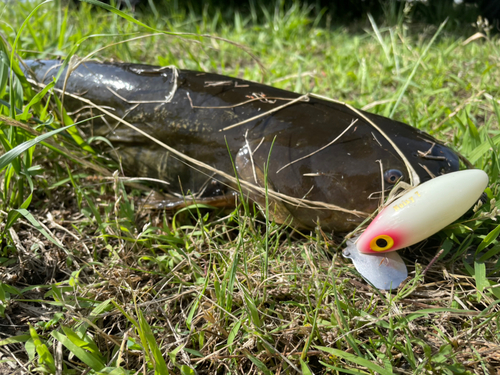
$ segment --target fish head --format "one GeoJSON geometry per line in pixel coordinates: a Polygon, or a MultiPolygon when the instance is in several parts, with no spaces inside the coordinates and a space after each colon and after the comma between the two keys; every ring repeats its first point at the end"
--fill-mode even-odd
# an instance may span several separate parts
{"type": "Polygon", "coordinates": [[[349,108],[342,104],[311,101],[298,104],[285,108],[265,121],[266,126],[260,135],[255,133],[252,148],[253,165],[259,167],[268,165],[268,180],[276,191],[289,196],[316,202],[326,202],[339,208],[320,207],[312,208],[303,204],[285,203],[289,214],[294,219],[294,227],[313,228],[318,224],[324,229],[343,233],[352,231],[376,210],[382,202],[382,197],[387,195],[399,181],[414,186],[433,178],[459,169],[459,157],[453,151],[430,136],[404,123],[349,108]]]}

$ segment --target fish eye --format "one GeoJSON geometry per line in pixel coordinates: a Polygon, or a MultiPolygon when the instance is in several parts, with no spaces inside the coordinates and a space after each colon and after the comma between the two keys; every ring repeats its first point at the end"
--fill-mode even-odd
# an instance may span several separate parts
{"type": "Polygon", "coordinates": [[[380,252],[382,251],[386,251],[390,249],[394,246],[394,241],[391,236],[385,235],[381,235],[374,237],[370,242],[370,248],[374,251],[380,252]]]}
{"type": "Polygon", "coordinates": [[[384,172],[384,179],[386,183],[390,184],[394,184],[399,181],[403,177],[403,173],[399,170],[395,169],[391,169],[384,172]]]}

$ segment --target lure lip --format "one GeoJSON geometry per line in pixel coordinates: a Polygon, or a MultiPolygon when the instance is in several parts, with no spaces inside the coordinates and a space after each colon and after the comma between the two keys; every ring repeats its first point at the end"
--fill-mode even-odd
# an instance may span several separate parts
{"type": "Polygon", "coordinates": [[[460,217],[475,204],[488,184],[488,175],[480,169],[471,169],[454,172],[437,177],[409,190],[399,198],[392,202],[380,212],[356,241],[356,246],[359,252],[370,254],[381,254],[405,248],[421,241],[436,233],[460,217]],[[377,246],[381,237],[380,245],[390,244],[391,246],[377,246]]]}
{"type": "Polygon", "coordinates": [[[400,255],[396,252],[368,254],[359,252],[355,243],[359,237],[347,240],[347,247],[343,250],[342,255],[346,258],[351,259],[355,267],[362,277],[369,283],[378,289],[385,290],[392,290],[398,288],[401,283],[408,277],[408,273],[406,265],[400,255]]]}

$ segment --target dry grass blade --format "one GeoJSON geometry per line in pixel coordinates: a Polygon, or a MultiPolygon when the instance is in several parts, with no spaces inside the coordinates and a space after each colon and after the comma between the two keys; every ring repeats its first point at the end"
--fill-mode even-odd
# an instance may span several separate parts
{"type": "Polygon", "coordinates": [[[317,150],[309,154],[297,159],[292,161],[293,162],[288,163],[279,169],[278,169],[276,173],[278,173],[282,170],[297,162],[305,159],[310,157],[315,154],[327,148],[333,144],[345,134],[358,120],[359,119],[354,119],[351,123],[346,129],[342,131],[340,135],[338,136],[333,140],[324,146],[323,146],[317,150]]]}
{"type": "Polygon", "coordinates": [[[101,2],[97,0],[82,0],[84,1],[106,9],[111,12],[116,14],[127,20],[154,32],[157,33],[161,33],[166,35],[179,36],[189,36],[197,38],[206,38],[221,41],[237,47],[246,53],[258,64],[263,74],[262,80],[264,78],[266,70],[265,67],[255,54],[251,50],[250,48],[242,44],[235,42],[232,40],[225,38],[207,34],[200,34],[185,32],[175,32],[160,30],[149,26],[143,23],[123,12],[107,4],[101,2]]]}
{"type": "Polygon", "coordinates": [[[301,96],[286,103],[280,106],[274,108],[270,110],[258,115],[232,125],[226,127],[220,130],[220,131],[224,131],[232,129],[255,120],[259,118],[264,117],[270,114],[292,105],[298,102],[302,101],[306,102],[310,99],[308,94],[301,96]]]}

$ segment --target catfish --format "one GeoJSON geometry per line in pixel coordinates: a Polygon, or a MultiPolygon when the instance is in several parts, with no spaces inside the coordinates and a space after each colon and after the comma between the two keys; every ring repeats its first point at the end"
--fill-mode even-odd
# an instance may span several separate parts
{"type": "MultiPolygon", "coordinates": [[[[325,230],[343,233],[352,231],[378,208],[381,196],[400,182],[415,186],[434,177],[459,170],[459,155],[431,136],[404,123],[354,108],[344,103],[311,95],[303,95],[250,81],[217,74],[132,63],[106,63],[86,61],[71,69],[64,68],[56,84],[57,89],[64,92],[64,107],[75,113],[79,120],[104,113],[102,117],[94,118],[79,128],[85,136],[104,136],[111,142],[114,148],[108,155],[118,160],[129,176],[159,179],[168,183],[166,190],[172,196],[162,206],[176,208],[193,201],[219,206],[234,206],[234,193],[240,188],[264,210],[266,189],[269,196],[268,219],[305,229],[311,229],[319,225],[325,230]]],[[[27,73],[35,83],[44,85],[52,81],[62,65],[62,61],[25,61],[27,73]]]]}

